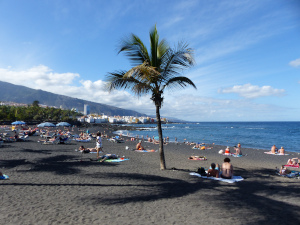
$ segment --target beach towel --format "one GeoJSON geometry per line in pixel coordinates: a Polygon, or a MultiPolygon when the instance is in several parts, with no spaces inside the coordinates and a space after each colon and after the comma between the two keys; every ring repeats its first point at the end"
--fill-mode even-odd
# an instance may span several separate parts
{"type": "Polygon", "coordinates": [[[204,178],[205,179],[209,179],[216,180],[224,182],[231,183],[238,182],[243,180],[245,179],[240,176],[233,176],[233,179],[229,179],[219,178],[213,177],[201,176],[200,174],[193,172],[189,174],[191,175],[204,178]]]}
{"type": "Polygon", "coordinates": [[[300,179],[300,172],[296,171],[291,171],[291,173],[289,174],[283,175],[279,173],[276,173],[280,176],[290,178],[296,178],[300,179]]]}
{"type": "Polygon", "coordinates": [[[152,150],[154,149],[150,150],[134,150],[137,152],[157,152],[157,150],[152,150]]]}
{"type": "Polygon", "coordinates": [[[107,159],[103,162],[120,162],[125,161],[130,159],[126,158],[119,158],[117,159],[107,159]]]}
{"type": "Polygon", "coordinates": [[[2,175],[4,176],[0,176],[0,180],[4,180],[9,179],[9,176],[4,174],[2,175]]]}
{"type": "Polygon", "coordinates": [[[288,167],[299,168],[299,165],[285,165],[283,166],[288,167]]]}
{"type": "Polygon", "coordinates": [[[91,138],[87,139],[74,139],[78,142],[90,142],[91,140],[91,138]]]}
{"type": "Polygon", "coordinates": [[[225,154],[221,154],[224,155],[229,156],[238,157],[247,156],[245,155],[237,155],[233,153],[223,153],[225,154]]]}
{"type": "Polygon", "coordinates": [[[276,153],[268,152],[264,152],[265,154],[278,155],[282,155],[280,156],[284,155],[288,155],[290,154],[286,154],[276,153]]]}

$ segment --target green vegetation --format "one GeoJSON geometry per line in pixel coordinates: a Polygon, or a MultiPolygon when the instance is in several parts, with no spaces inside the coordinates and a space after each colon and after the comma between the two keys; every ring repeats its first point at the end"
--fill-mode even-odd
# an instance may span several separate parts
{"type": "Polygon", "coordinates": [[[37,121],[45,121],[58,122],[62,121],[69,122],[69,123],[76,122],[76,116],[82,115],[74,111],[70,110],[65,110],[54,108],[49,107],[43,108],[38,106],[38,101],[34,101],[32,105],[24,106],[0,106],[0,121],[16,121],[16,120],[28,122],[37,121]]]}
{"type": "Polygon", "coordinates": [[[160,167],[162,170],[166,169],[163,145],[163,138],[162,133],[160,111],[163,101],[163,93],[166,88],[175,88],[173,89],[183,88],[189,85],[196,88],[195,84],[188,78],[183,76],[179,76],[183,70],[193,66],[194,62],[192,51],[186,43],[178,43],[177,48],[170,48],[164,39],[160,41],[156,26],[150,31],[150,50],[149,52],[139,37],[133,34],[127,39],[122,41],[119,52],[123,52],[129,57],[134,67],[127,71],[119,71],[111,73],[107,76],[108,86],[109,91],[116,89],[128,89],[138,96],[146,94],[152,94],[151,100],[154,102],[156,109],[156,114],[159,139],[160,167]]]}

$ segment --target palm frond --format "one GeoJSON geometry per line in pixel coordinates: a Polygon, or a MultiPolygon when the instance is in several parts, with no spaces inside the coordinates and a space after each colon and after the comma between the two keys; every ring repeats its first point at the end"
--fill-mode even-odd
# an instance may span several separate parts
{"type": "Polygon", "coordinates": [[[161,67],[162,71],[162,75],[166,81],[169,79],[182,73],[183,70],[191,67],[194,65],[193,50],[187,47],[189,46],[185,43],[181,42],[176,49],[169,48],[165,55],[162,58],[162,63],[161,67]]]}
{"type": "Polygon", "coordinates": [[[118,71],[116,72],[108,73],[106,81],[107,81],[107,86],[105,87],[109,90],[107,91],[111,91],[115,89],[131,89],[137,82],[138,84],[138,80],[137,80],[132,77],[124,77],[124,76],[126,73],[126,71],[118,71]]]}
{"type": "Polygon", "coordinates": [[[184,88],[188,86],[189,85],[195,88],[196,89],[197,89],[196,85],[188,78],[183,76],[176,76],[178,77],[174,77],[168,80],[162,88],[162,92],[165,88],[169,88],[170,89],[179,87],[184,88]]]}
{"type": "Polygon", "coordinates": [[[150,61],[150,60],[147,48],[146,47],[139,37],[133,34],[132,33],[129,37],[122,40],[119,49],[118,54],[122,52],[125,52],[125,54],[130,60],[134,66],[141,64],[146,61],[150,61]]]}
{"type": "Polygon", "coordinates": [[[150,65],[156,67],[156,68],[160,68],[161,62],[161,58],[166,52],[169,47],[165,39],[164,39],[159,42],[159,35],[156,26],[156,24],[150,32],[150,40],[151,54],[150,58],[151,60],[150,65]]]}
{"type": "Polygon", "coordinates": [[[113,72],[115,73],[109,73],[107,76],[107,87],[108,91],[111,91],[115,89],[128,89],[138,96],[140,96],[149,92],[152,90],[152,87],[147,80],[139,79],[142,77],[139,71],[137,70],[135,71],[132,69],[127,72],[123,71],[113,72]]]}

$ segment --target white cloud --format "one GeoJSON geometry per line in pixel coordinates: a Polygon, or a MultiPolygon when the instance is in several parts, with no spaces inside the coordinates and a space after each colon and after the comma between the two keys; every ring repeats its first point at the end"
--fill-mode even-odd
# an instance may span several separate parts
{"type": "Polygon", "coordinates": [[[290,66],[295,67],[299,67],[300,65],[300,58],[295,60],[294,60],[289,63],[290,66]]]}
{"type": "Polygon", "coordinates": [[[105,87],[106,82],[101,80],[94,81],[88,80],[80,80],[77,85],[74,84],[77,78],[80,78],[80,75],[76,73],[53,73],[49,67],[42,65],[25,70],[17,71],[10,67],[6,69],[0,68],[0,80],[14,84],[24,86],[35,89],[39,89],[53,93],[77,98],[127,109],[135,110],[144,113],[155,113],[153,104],[150,99],[150,96],[145,96],[138,98],[125,91],[116,90],[109,93],[105,87]]]}
{"type": "MultiPolygon", "coordinates": [[[[109,93],[105,87],[105,81],[99,80],[95,81],[87,80],[81,80],[74,84],[77,78],[81,77],[76,73],[53,73],[51,69],[42,65],[21,71],[16,71],[11,68],[5,69],[0,69],[0,80],[19,85],[23,85],[31,88],[40,89],[54,93],[118,107],[133,110],[150,115],[155,115],[155,106],[148,95],[138,98],[126,91],[116,90],[109,93]]],[[[257,104],[247,100],[234,100],[218,99],[206,97],[201,97],[197,96],[198,92],[191,92],[178,91],[174,92],[165,92],[164,97],[164,103],[161,109],[161,116],[172,117],[193,121],[203,121],[254,120],[270,120],[269,110],[275,108],[276,113],[280,113],[279,107],[265,104],[257,104]]],[[[260,87],[248,84],[241,86],[237,86],[222,90],[222,93],[237,93],[247,98],[251,98],[260,96],[277,95],[283,94],[284,90],[275,89],[268,86],[260,87]]]]}
{"type": "Polygon", "coordinates": [[[220,90],[220,93],[236,93],[245,98],[255,98],[267,96],[280,96],[286,91],[283,89],[277,89],[273,88],[270,86],[263,86],[261,87],[249,84],[244,84],[246,85],[236,85],[230,88],[227,88],[220,90]]]}

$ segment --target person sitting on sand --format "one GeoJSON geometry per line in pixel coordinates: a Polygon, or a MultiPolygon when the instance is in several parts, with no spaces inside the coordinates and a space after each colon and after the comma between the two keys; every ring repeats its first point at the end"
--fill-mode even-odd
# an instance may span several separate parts
{"type": "Polygon", "coordinates": [[[136,146],[136,150],[145,150],[143,146],[141,145],[142,141],[140,139],[139,142],[136,146]]]}
{"type": "Polygon", "coordinates": [[[226,156],[228,154],[230,154],[230,149],[228,145],[226,149],[225,148],[225,152],[226,156]]]}
{"type": "Polygon", "coordinates": [[[271,153],[276,154],[277,150],[278,150],[274,144],[271,148],[271,153]]]}
{"type": "Polygon", "coordinates": [[[282,166],[279,172],[281,176],[282,175],[286,175],[291,173],[292,172],[283,165],[282,166]]]}
{"type": "Polygon", "coordinates": [[[285,154],[285,150],[282,146],[278,151],[279,154],[285,154]]]}
{"type": "Polygon", "coordinates": [[[232,179],[233,175],[233,167],[230,163],[230,159],[229,158],[225,158],[224,161],[223,165],[222,163],[222,167],[221,171],[222,171],[221,177],[225,179],[232,179]]]}
{"type": "MultiPolygon", "coordinates": [[[[235,155],[242,155],[241,148],[240,147],[236,147],[235,150],[236,151],[235,155]]],[[[238,146],[239,146],[239,145],[238,144],[238,146]]]]}
{"type": "Polygon", "coordinates": [[[293,159],[288,159],[287,164],[287,165],[298,166],[299,166],[299,158],[291,158],[293,159]]]}
{"type": "Polygon", "coordinates": [[[211,167],[207,172],[207,177],[214,177],[219,178],[219,165],[214,163],[213,164],[212,162],[211,167]]]}

